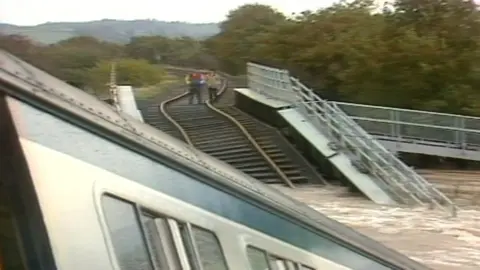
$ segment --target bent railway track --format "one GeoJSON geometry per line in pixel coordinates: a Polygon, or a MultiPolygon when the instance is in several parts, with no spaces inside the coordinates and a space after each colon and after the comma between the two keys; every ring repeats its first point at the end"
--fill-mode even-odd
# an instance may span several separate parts
{"type": "MultiPolygon", "coordinates": [[[[159,104],[152,104],[140,108],[146,122],[195,147],[201,151],[219,159],[227,163],[264,183],[271,184],[284,184],[292,188],[297,184],[311,183],[320,184],[326,184],[322,177],[277,130],[262,123],[228,105],[233,103],[233,93],[229,88],[227,80],[223,80],[223,84],[215,104],[219,104],[218,108],[208,99],[204,90],[203,97],[206,103],[195,105],[188,105],[185,89],[172,89],[168,97],[159,104]]],[[[234,81],[230,87],[241,86],[236,84],[241,83],[242,79],[234,81]]]]}

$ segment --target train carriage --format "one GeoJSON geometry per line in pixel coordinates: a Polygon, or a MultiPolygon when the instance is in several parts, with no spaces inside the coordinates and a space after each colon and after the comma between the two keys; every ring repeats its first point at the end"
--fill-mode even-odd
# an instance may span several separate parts
{"type": "Polygon", "coordinates": [[[326,217],[217,160],[212,158],[125,114],[116,112],[113,107],[53,77],[5,52],[0,52],[0,126],[1,130],[0,183],[0,262],[0,269],[133,269],[152,270],[169,269],[202,270],[255,270],[348,269],[371,270],[394,269],[427,269],[426,267],[326,217]]]}

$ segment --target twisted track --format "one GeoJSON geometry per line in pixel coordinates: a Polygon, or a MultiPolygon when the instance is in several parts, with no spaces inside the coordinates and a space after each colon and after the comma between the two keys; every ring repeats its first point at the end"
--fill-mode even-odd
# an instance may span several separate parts
{"type": "MultiPolygon", "coordinates": [[[[280,133],[273,128],[268,128],[259,121],[253,121],[251,117],[234,110],[224,105],[233,103],[233,91],[229,90],[228,81],[224,78],[229,75],[222,74],[223,82],[215,103],[224,107],[217,107],[209,100],[199,105],[186,105],[187,94],[184,89],[172,89],[171,94],[158,105],[152,105],[143,109],[143,113],[146,117],[146,122],[180,139],[206,153],[226,162],[257,179],[265,183],[281,183],[293,188],[298,184],[310,182],[316,182],[322,184],[327,184],[309,163],[284,139],[280,133]],[[260,134],[254,130],[261,130],[260,134]]],[[[245,80],[235,78],[230,80],[240,84],[245,80]]]]}

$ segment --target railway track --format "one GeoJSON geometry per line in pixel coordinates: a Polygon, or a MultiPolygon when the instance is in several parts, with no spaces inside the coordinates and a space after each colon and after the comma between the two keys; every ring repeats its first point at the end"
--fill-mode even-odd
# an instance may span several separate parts
{"type": "Polygon", "coordinates": [[[137,104],[137,108],[141,111],[144,121],[149,124],[180,140],[185,141],[184,137],[178,128],[162,111],[166,105],[162,103],[185,93],[185,87],[183,82],[183,78],[186,74],[186,71],[173,70],[169,70],[169,73],[179,78],[179,83],[169,87],[168,91],[164,91],[157,95],[152,98],[143,98],[137,94],[135,99],[137,104]]]}
{"type": "MultiPolygon", "coordinates": [[[[185,141],[184,137],[178,128],[162,111],[166,105],[161,102],[159,103],[154,100],[153,101],[147,100],[141,100],[137,99],[137,106],[142,113],[143,118],[145,122],[162,131],[180,140],[185,141]]],[[[168,100],[172,98],[180,95],[185,92],[185,86],[176,86],[169,89],[168,93],[160,96],[157,100],[163,97],[164,100],[168,100]]]]}
{"type": "MultiPolygon", "coordinates": [[[[289,144],[277,130],[264,124],[228,105],[233,104],[233,93],[228,88],[226,80],[215,103],[218,108],[208,101],[204,104],[196,105],[188,105],[184,90],[174,89],[157,108],[153,104],[140,109],[144,115],[144,121],[192,145],[198,149],[227,163],[265,183],[272,184],[284,184],[290,187],[299,184],[314,182],[318,184],[326,184],[322,177],[297,151],[294,147],[289,144]]],[[[236,87],[243,83],[244,79],[233,78],[230,87],[236,87]]],[[[207,100],[207,93],[203,93],[203,100],[207,100]]]]}
{"type": "Polygon", "coordinates": [[[273,161],[285,174],[292,182],[299,183],[315,182],[323,184],[326,184],[323,178],[309,162],[296,150],[294,146],[289,143],[278,130],[265,124],[232,106],[226,106],[222,107],[215,107],[218,109],[232,117],[247,130],[246,131],[254,137],[260,147],[270,156],[273,161]]]}

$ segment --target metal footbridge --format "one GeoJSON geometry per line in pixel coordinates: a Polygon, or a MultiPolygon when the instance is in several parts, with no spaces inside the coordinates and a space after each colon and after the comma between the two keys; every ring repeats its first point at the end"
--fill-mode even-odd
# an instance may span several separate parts
{"type": "Polygon", "coordinates": [[[364,129],[382,143],[385,147],[394,152],[406,152],[480,161],[480,118],[467,116],[395,108],[336,102],[331,102],[331,104],[342,110],[360,125],[364,129]]]}
{"type": "Polygon", "coordinates": [[[471,123],[466,117],[435,114],[426,112],[417,112],[388,108],[375,107],[363,105],[332,102],[323,99],[297,79],[290,76],[288,71],[249,63],[247,69],[250,96],[259,95],[266,99],[289,104],[278,111],[292,127],[307,137],[311,143],[315,147],[362,192],[373,201],[382,204],[391,204],[398,203],[410,205],[427,205],[443,208],[455,216],[456,208],[453,202],[422,177],[396,157],[394,151],[409,151],[417,153],[421,150],[420,144],[425,147],[424,151],[435,149],[444,153],[457,151],[474,157],[476,133],[471,123]],[[442,125],[434,119],[443,119],[442,125]],[[370,112],[369,116],[364,112],[370,112]]]}

